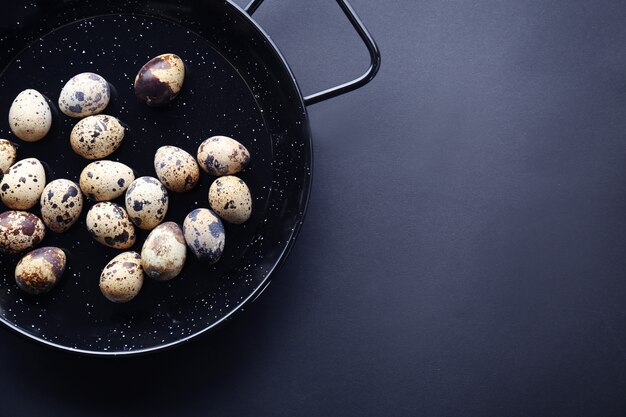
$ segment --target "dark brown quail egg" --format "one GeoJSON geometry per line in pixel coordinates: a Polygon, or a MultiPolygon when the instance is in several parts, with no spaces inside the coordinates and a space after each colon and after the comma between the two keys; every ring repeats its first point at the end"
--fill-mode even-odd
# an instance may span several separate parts
{"type": "Polygon", "coordinates": [[[183,228],[184,237],[187,245],[197,258],[202,261],[212,264],[218,261],[222,254],[225,244],[225,234],[224,227],[221,221],[211,210],[202,208],[194,210],[188,214],[184,221],[183,228]]]}
{"type": "Polygon", "coordinates": [[[107,201],[112,200],[122,195],[134,180],[135,176],[132,169],[124,164],[118,162],[106,160],[89,163],[83,170],[80,176],[80,187],[84,194],[94,201],[107,201]]]}
{"type": "Polygon", "coordinates": [[[38,91],[31,89],[27,89],[18,94],[11,106],[9,112],[9,125],[14,135],[27,142],[34,142],[39,140],[46,136],[51,127],[52,121],[52,116],[50,108],[45,98],[38,91]]]}
{"type": "Polygon", "coordinates": [[[83,206],[83,197],[78,185],[71,181],[66,179],[59,179],[51,182],[46,186],[41,196],[40,202],[42,218],[46,226],[54,232],[59,233],[65,232],[75,224],[81,214],[83,206]]]}
{"type": "Polygon", "coordinates": [[[100,113],[107,107],[110,99],[110,88],[108,83],[102,76],[89,72],[85,72],[72,77],[65,85],[60,94],[58,102],[59,108],[62,112],[68,116],[76,118],[80,118],[100,113]]]}
{"type": "Polygon", "coordinates": [[[106,246],[117,249],[126,249],[130,247],[135,243],[136,237],[135,229],[125,210],[117,204],[108,202],[102,202],[94,205],[88,212],[86,218],[86,225],[89,232],[94,239],[100,243],[106,246]]]}
{"type": "Polygon", "coordinates": [[[172,222],[166,222],[156,227],[148,236],[143,246],[141,254],[141,260],[142,266],[146,275],[153,279],[160,281],[166,281],[175,277],[181,272],[186,260],[186,247],[183,233],[178,225],[172,222]]]}
{"type": "Polygon", "coordinates": [[[198,163],[203,170],[211,175],[217,176],[230,175],[237,173],[246,167],[250,160],[250,154],[246,147],[234,139],[224,136],[214,136],[202,142],[198,149],[197,156],[198,163]]]}
{"type": "Polygon", "coordinates": [[[33,295],[37,295],[48,292],[56,285],[65,271],[66,263],[66,256],[62,249],[54,247],[43,247],[30,252],[19,261],[15,270],[15,279],[16,283],[21,290],[33,295]]]}
{"type": "Polygon", "coordinates": [[[9,253],[18,253],[32,248],[41,242],[45,235],[45,227],[42,221],[35,215],[27,212],[19,211],[8,211],[0,214],[0,252],[9,253]]]}
{"type": "Polygon", "coordinates": [[[95,115],[84,118],[77,123],[72,130],[70,137],[70,144],[75,153],[87,159],[93,160],[107,157],[118,149],[124,137],[125,129],[116,117],[105,115],[95,115]]]}
{"type": "Polygon", "coordinates": [[[99,286],[102,293],[108,300],[117,303],[124,303],[129,301],[136,297],[142,287],[144,279],[144,275],[141,265],[141,258],[139,254],[135,252],[124,252],[111,260],[103,270],[100,277],[99,286]]]}
{"type": "Polygon", "coordinates": [[[243,180],[234,176],[225,176],[216,179],[210,187],[208,197],[211,208],[223,219],[230,223],[241,224],[248,220],[251,214],[252,204],[250,190],[243,180]]]}
{"type": "Polygon", "coordinates": [[[195,187],[199,180],[200,176],[198,165],[192,155],[180,148],[172,146],[163,146],[157,150],[154,161],[154,165],[157,176],[166,188],[175,192],[185,192],[190,190],[195,187]]]}
{"type": "Polygon", "coordinates": [[[7,207],[18,210],[26,210],[32,208],[39,200],[46,183],[46,176],[44,168],[40,161],[34,158],[28,158],[18,162],[9,168],[0,182],[0,198],[7,207]]]}
{"type": "Polygon", "coordinates": [[[17,150],[15,145],[11,142],[5,139],[0,139],[0,179],[3,173],[7,172],[8,169],[15,163],[17,155],[17,150]]]}
{"type": "Polygon", "coordinates": [[[182,87],[185,75],[185,69],[184,64],[180,57],[171,53],[166,53],[153,58],[142,67],[135,78],[134,85],[135,93],[138,98],[149,106],[154,107],[165,105],[172,101],[179,93],[182,87]]]}
{"type": "Polygon", "coordinates": [[[168,193],[164,186],[156,178],[145,176],[136,179],[129,187],[126,193],[125,200],[126,209],[133,223],[140,228],[146,230],[151,230],[163,221],[168,209],[168,193]]]}

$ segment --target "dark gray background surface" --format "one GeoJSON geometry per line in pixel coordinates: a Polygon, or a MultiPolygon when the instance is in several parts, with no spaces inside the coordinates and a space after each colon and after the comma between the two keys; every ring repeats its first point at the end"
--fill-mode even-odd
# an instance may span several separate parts
{"type": "MultiPolygon", "coordinates": [[[[174,416],[624,416],[626,412],[626,3],[618,1],[467,0],[351,1],[379,43],[384,58],[381,72],[371,84],[356,92],[310,107],[315,159],[314,187],[308,216],[294,251],[267,291],[247,312],[215,333],[161,354],[113,360],[78,357],[42,347],[5,331],[0,334],[0,415],[5,416],[174,416]]],[[[255,16],[287,56],[305,93],[357,76],[367,66],[367,55],[333,0],[267,0],[255,16]]]]}

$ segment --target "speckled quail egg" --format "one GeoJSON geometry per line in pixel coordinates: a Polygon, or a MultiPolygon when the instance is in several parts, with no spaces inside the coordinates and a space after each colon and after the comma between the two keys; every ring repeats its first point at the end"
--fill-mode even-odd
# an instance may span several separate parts
{"type": "Polygon", "coordinates": [[[45,236],[45,227],[42,221],[35,215],[29,212],[17,211],[8,211],[0,214],[0,252],[9,253],[18,253],[32,248],[41,242],[45,236]]]}
{"type": "Polygon", "coordinates": [[[135,93],[138,98],[149,106],[155,107],[167,104],[173,100],[179,93],[183,84],[185,73],[185,69],[184,64],[180,57],[171,53],[166,53],[153,58],[142,67],[135,78],[134,85],[135,93]]]}
{"type": "Polygon", "coordinates": [[[200,176],[198,165],[192,155],[180,148],[172,146],[163,146],[158,149],[155,155],[154,165],[157,176],[166,188],[175,192],[185,192],[190,190],[195,187],[199,180],[200,176]]]}
{"type": "Polygon", "coordinates": [[[7,207],[18,210],[26,210],[32,208],[39,200],[46,183],[46,176],[44,168],[40,161],[34,158],[28,158],[18,162],[10,167],[0,182],[0,198],[7,207]]]}
{"type": "Polygon", "coordinates": [[[88,212],[86,218],[86,225],[89,232],[96,241],[106,246],[118,249],[126,249],[130,247],[135,243],[136,237],[135,229],[125,210],[117,204],[108,202],[102,202],[94,205],[88,212]]]}
{"type": "Polygon", "coordinates": [[[75,153],[87,159],[91,160],[104,158],[117,150],[121,144],[124,137],[125,130],[118,119],[112,116],[106,115],[95,115],[84,118],[77,123],[72,130],[70,137],[70,144],[75,153]]]}
{"type": "Polygon", "coordinates": [[[124,164],[118,162],[105,160],[90,163],[84,168],[80,176],[80,187],[84,194],[94,201],[109,201],[121,196],[135,179],[134,171],[124,164]]]}
{"type": "Polygon", "coordinates": [[[250,160],[250,154],[246,147],[234,139],[226,136],[214,136],[202,142],[198,149],[197,156],[198,163],[203,170],[208,173],[215,176],[232,175],[244,169],[250,160]]]}
{"type": "Polygon", "coordinates": [[[71,181],[66,179],[59,179],[51,182],[45,187],[41,196],[40,202],[42,218],[45,225],[54,232],[58,233],[62,233],[66,231],[74,225],[80,216],[83,206],[83,197],[78,185],[71,181]]]}
{"type": "Polygon", "coordinates": [[[168,195],[167,191],[160,181],[153,177],[146,176],[135,179],[129,187],[125,196],[125,203],[128,214],[135,225],[144,230],[151,230],[163,221],[168,209],[168,195]]]}
{"type": "Polygon", "coordinates": [[[11,142],[5,139],[0,139],[0,179],[4,172],[5,172],[15,163],[17,155],[17,150],[15,145],[11,142]]]}
{"type": "Polygon", "coordinates": [[[52,121],[52,116],[50,108],[45,97],[37,91],[32,89],[27,89],[18,94],[11,106],[9,112],[9,126],[14,135],[27,142],[34,142],[39,140],[46,136],[51,127],[52,121]]]}
{"type": "Polygon", "coordinates": [[[107,107],[110,99],[110,88],[108,82],[101,76],[90,72],[86,72],[75,75],[67,82],[61,91],[58,102],[59,108],[62,112],[68,116],[76,118],[80,118],[100,113],[107,107]]]}
{"type": "Polygon", "coordinates": [[[129,251],[121,254],[112,259],[105,267],[102,272],[100,277],[99,286],[102,293],[108,300],[117,303],[124,303],[129,301],[136,297],[142,287],[144,279],[144,274],[141,265],[141,258],[139,254],[135,252],[129,251]]]}
{"type": "Polygon", "coordinates": [[[66,256],[63,250],[56,247],[44,247],[34,250],[23,257],[18,263],[15,270],[15,279],[16,283],[21,290],[33,295],[37,295],[48,292],[55,287],[65,270],[66,264],[66,256]]]}
{"type": "Polygon", "coordinates": [[[183,223],[183,233],[187,245],[198,259],[212,264],[218,261],[222,254],[225,244],[225,233],[223,224],[217,216],[209,209],[202,208],[194,210],[188,214],[183,223]]]}
{"type": "Polygon", "coordinates": [[[236,224],[242,224],[250,218],[252,207],[252,203],[250,191],[244,181],[237,177],[233,176],[225,176],[216,179],[210,187],[208,197],[211,208],[223,219],[228,222],[236,224]]]}
{"type": "Polygon", "coordinates": [[[175,222],[166,222],[156,227],[148,236],[143,246],[141,254],[141,263],[145,273],[149,277],[159,281],[167,281],[179,275],[186,261],[186,246],[182,230],[175,222]]]}

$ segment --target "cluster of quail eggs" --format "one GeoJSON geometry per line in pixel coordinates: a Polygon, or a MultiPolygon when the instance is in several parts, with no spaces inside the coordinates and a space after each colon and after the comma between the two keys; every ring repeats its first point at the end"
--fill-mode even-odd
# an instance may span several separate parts
{"type": "MultiPolygon", "coordinates": [[[[58,283],[66,268],[67,258],[65,251],[56,247],[43,247],[32,250],[44,239],[47,229],[54,233],[66,233],[76,224],[87,201],[94,203],[88,208],[85,224],[92,238],[102,245],[124,251],[109,261],[102,271],[99,282],[100,291],[110,301],[121,303],[131,301],[141,290],[145,275],[157,281],[168,281],[179,275],[185,264],[188,249],[201,261],[212,264],[220,260],[225,246],[225,229],[222,221],[240,225],[249,219],[252,209],[250,189],[236,174],[245,168],[251,159],[246,147],[234,139],[224,136],[214,136],[203,141],[197,149],[196,158],[180,147],[166,146],[159,148],[154,157],[155,176],[137,176],[126,164],[106,159],[122,145],[126,130],[125,124],[112,115],[103,114],[111,97],[111,86],[102,76],[88,72],[73,76],[59,93],[58,106],[63,115],[79,119],[70,133],[70,146],[76,154],[89,161],[80,174],[78,184],[68,179],[58,179],[47,183],[44,163],[34,158],[18,159],[17,145],[0,138],[0,201],[11,210],[0,213],[0,253],[15,254],[28,252],[15,266],[15,280],[18,287],[29,294],[41,294],[49,291],[58,283]],[[174,221],[165,221],[170,201],[169,192],[185,193],[197,186],[201,169],[215,178],[208,191],[208,207],[193,210],[182,220],[182,227],[174,221]],[[150,231],[139,253],[130,250],[137,242],[136,228],[150,231]],[[27,212],[40,203],[40,216],[27,212]],[[124,195],[124,207],[111,201],[124,195]]],[[[177,55],[169,53],[154,57],[140,69],[134,81],[135,94],[139,100],[151,107],[162,106],[174,100],[181,90],[185,75],[184,63],[177,55]]],[[[9,123],[12,133],[22,141],[35,142],[44,138],[52,127],[52,112],[48,100],[36,90],[27,89],[17,95],[9,111],[9,123]]]]}

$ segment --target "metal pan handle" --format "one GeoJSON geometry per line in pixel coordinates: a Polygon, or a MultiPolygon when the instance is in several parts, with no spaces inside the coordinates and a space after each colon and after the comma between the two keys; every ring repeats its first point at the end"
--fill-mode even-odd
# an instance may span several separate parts
{"type": "MultiPolygon", "coordinates": [[[[380,52],[374,40],[353,9],[346,0],[336,0],[339,5],[350,22],[357,32],[369,51],[371,63],[367,71],[361,76],[355,79],[340,85],[304,97],[304,103],[308,106],[340,95],[359,88],[363,86],[373,79],[379,70],[381,59],[380,52]]],[[[244,10],[249,14],[252,15],[264,0],[251,0],[244,10]]]]}

